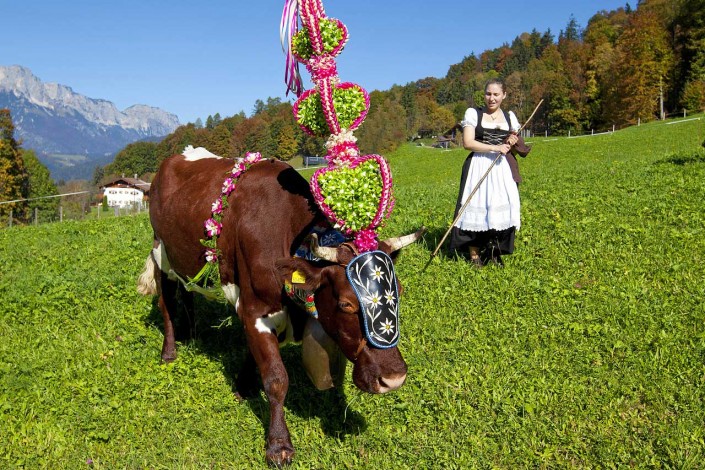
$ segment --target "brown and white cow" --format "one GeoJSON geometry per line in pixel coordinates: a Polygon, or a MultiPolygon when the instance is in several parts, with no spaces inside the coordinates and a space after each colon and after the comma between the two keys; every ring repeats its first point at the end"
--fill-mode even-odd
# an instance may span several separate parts
{"type": "MultiPolygon", "coordinates": [[[[361,324],[358,300],[345,274],[345,264],[355,255],[353,246],[347,243],[336,247],[322,247],[315,253],[329,261],[317,264],[292,256],[314,225],[325,221],[313,200],[307,181],[289,165],[275,160],[263,160],[251,166],[237,181],[236,188],[228,197],[229,206],[224,211],[218,246],[222,253],[219,266],[222,289],[228,302],[234,305],[247,339],[248,355],[236,381],[238,393],[246,397],[256,391],[256,369],[260,373],[262,384],[270,405],[270,418],[266,450],[267,463],[278,465],[289,463],[295,453],[285,420],[283,407],[289,381],[279,350],[281,338],[300,340],[304,331],[308,331],[312,353],[304,361],[311,375],[318,375],[318,388],[325,388],[330,379],[326,374],[336,366],[336,351],[353,363],[352,380],[360,390],[372,393],[383,393],[399,388],[405,382],[407,367],[397,347],[378,349],[367,343],[361,324]],[[318,321],[312,318],[285,295],[283,287],[296,270],[305,276],[304,290],[315,292],[315,306],[318,312],[318,321]]],[[[174,319],[176,308],[175,294],[182,280],[194,277],[204,265],[204,221],[211,216],[211,204],[219,197],[224,179],[234,166],[234,160],[216,157],[200,150],[173,156],[163,161],[152,183],[150,194],[150,218],[154,233],[154,245],[139,282],[139,292],[159,295],[159,305],[164,321],[164,337],[161,358],[168,363],[176,358],[174,319]]],[[[413,234],[380,242],[380,250],[391,254],[421,237],[421,230],[413,234]]]]}

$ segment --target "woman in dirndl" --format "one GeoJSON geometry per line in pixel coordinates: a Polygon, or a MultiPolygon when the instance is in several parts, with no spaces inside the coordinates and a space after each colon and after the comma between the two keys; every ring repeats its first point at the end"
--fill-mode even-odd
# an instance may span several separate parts
{"type": "Polygon", "coordinates": [[[518,190],[518,172],[514,175],[508,158],[516,162],[510,152],[518,140],[519,123],[514,113],[503,111],[501,105],[506,96],[505,86],[500,80],[492,79],[485,85],[484,108],[467,108],[462,123],[464,148],[471,151],[463,166],[454,220],[470,194],[499,155],[499,159],[479,186],[465,210],[452,229],[450,249],[470,258],[474,266],[481,267],[491,262],[502,266],[501,255],[513,254],[515,233],[520,227],[520,200],[518,190]]]}

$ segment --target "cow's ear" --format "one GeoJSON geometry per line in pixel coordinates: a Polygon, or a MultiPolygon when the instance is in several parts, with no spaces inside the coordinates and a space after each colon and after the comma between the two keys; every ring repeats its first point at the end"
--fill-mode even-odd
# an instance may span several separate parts
{"type": "Polygon", "coordinates": [[[315,291],[320,287],[322,280],[321,274],[324,268],[316,267],[306,260],[299,258],[284,258],[277,261],[275,265],[282,283],[287,282],[291,283],[293,286],[306,291],[315,291]]]}

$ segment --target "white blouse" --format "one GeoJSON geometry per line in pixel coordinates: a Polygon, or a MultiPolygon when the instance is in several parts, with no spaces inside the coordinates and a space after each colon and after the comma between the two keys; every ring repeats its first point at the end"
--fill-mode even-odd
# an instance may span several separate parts
{"type": "MultiPolygon", "coordinates": [[[[477,127],[478,119],[478,114],[476,108],[468,108],[465,113],[464,118],[460,123],[463,128],[467,126],[477,127]]],[[[507,124],[504,120],[500,123],[492,121],[486,117],[482,122],[484,129],[493,129],[510,130],[507,124]]],[[[508,112],[510,118],[511,130],[517,131],[521,127],[516,116],[512,111],[508,112]]]]}

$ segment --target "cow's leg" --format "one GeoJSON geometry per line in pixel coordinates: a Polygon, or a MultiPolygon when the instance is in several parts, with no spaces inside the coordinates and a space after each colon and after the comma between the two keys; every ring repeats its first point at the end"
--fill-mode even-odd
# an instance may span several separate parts
{"type": "Polygon", "coordinates": [[[178,286],[177,282],[169,280],[163,272],[157,277],[157,282],[159,297],[159,307],[162,314],[164,326],[164,337],[161,355],[162,362],[171,362],[176,358],[175,335],[173,320],[177,312],[178,305],[176,297],[178,286]]]}
{"type": "Polygon", "coordinates": [[[264,390],[270,405],[270,420],[267,439],[266,460],[271,465],[279,466],[291,463],[295,451],[291,442],[290,435],[285,420],[283,407],[289,383],[288,375],[280,355],[278,341],[275,335],[262,326],[262,318],[255,321],[243,322],[250,350],[259,369],[264,390]]]}

